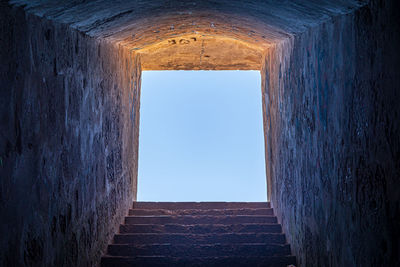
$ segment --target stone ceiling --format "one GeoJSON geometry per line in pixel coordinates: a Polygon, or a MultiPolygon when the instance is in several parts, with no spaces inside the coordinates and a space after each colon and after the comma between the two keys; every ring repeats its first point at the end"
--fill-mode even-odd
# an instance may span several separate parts
{"type": "Polygon", "coordinates": [[[320,1],[303,0],[291,1],[240,1],[236,0],[224,1],[139,1],[114,1],[112,6],[109,1],[102,0],[92,1],[56,1],[46,0],[38,1],[16,0],[10,2],[17,6],[23,6],[27,12],[63,24],[68,24],[72,28],[84,33],[93,38],[102,38],[131,50],[141,55],[142,70],[204,69],[212,69],[260,70],[263,55],[268,48],[281,41],[290,38],[338,15],[345,14],[350,12],[362,4],[358,1],[351,0],[345,1],[330,0],[320,1]]]}

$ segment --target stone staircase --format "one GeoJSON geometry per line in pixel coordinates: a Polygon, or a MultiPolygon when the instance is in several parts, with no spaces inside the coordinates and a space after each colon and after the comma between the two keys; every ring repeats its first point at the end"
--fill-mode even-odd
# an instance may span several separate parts
{"type": "Polygon", "coordinates": [[[291,256],[290,245],[286,243],[286,239],[269,203],[264,202],[134,202],[133,206],[125,220],[124,224],[120,225],[119,233],[114,236],[113,244],[108,245],[107,254],[101,258],[101,267],[118,266],[283,266],[294,265],[296,261],[295,257],[291,256]]]}

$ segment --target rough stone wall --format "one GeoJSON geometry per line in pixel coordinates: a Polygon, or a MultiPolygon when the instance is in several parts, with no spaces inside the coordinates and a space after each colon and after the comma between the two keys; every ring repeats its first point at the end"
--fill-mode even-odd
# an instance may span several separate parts
{"type": "Polygon", "coordinates": [[[83,35],[63,24],[51,22],[37,16],[27,14],[20,8],[12,8],[2,2],[0,8],[0,115],[1,129],[0,136],[0,266],[95,266],[136,194],[137,148],[138,99],[140,86],[140,67],[133,54],[115,45],[83,35]]]}
{"type": "Polygon", "coordinates": [[[395,13],[399,6],[392,1],[373,1],[353,14],[337,17],[279,44],[268,52],[262,72],[265,76],[264,97],[267,163],[267,175],[271,185],[271,201],[288,237],[300,266],[396,266],[400,264],[400,234],[398,224],[400,220],[400,194],[399,190],[400,164],[400,106],[399,55],[398,50],[400,33],[395,13]]]}

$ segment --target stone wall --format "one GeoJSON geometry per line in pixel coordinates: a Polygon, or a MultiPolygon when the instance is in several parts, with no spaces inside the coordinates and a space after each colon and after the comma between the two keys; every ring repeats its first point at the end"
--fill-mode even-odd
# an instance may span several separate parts
{"type": "Polygon", "coordinates": [[[264,100],[267,162],[267,175],[271,185],[271,200],[297,257],[299,266],[396,266],[400,264],[400,233],[398,227],[400,216],[400,181],[400,123],[400,97],[399,55],[398,50],[400,33],[395,13],[399,6],[392,1],[373,1],[352,14],[333,18],[279,44],[268,52],[262,72],[265,78],[263,96],[264,100]]]}
{"type": "Polygon", "coordinates": [[[0,266],[92,266],[96,264],[136,194],[137,158],[137,132],[140,80],[140,65],[131,53],[113,44],[83,35],[64,24],[52,22],[25,12],[22,8],[13,8],[2,2],[0,9],[0,85],[0,120],[1,124],[0,153],[0,266]]]}

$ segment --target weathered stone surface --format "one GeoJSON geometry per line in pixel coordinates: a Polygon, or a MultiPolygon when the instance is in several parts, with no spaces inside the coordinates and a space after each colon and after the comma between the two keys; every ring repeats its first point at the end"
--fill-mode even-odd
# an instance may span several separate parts
{"type": "Polygon", "coordinates": [[[234,224],[220,224],[216,225],[210,224],[185,225],[179,224],[159,224],[121,225],[119,231],[121,233],[194,233],[198,234],[215,233],[257,233],[261,232],[278,233],[282,231],[281,225],[276,223],[257,223],[259,224],[251,223],[238,223],[234,224]]]}
{"type": "Polygon", "coordinates": [[[226,215],[225,205],[235,209],[242,210],[256,204],[266,206],[268,203],[235,203],[203,202],[199,203],[193,202],[180,203],[146,202],[135,202],[135,206],[145,206],[154,208],[147,210],[154,213],[146,216],[139,215],[127,216],[120,229],[121,233],[114,236],[114,242],[108,246],[107,254],[102,257],[101,266],[113,266],[129,264],[133,266],[141,265],[146,266],[216,266],[229,263],[233,266],[249,266],[250,262],[254,266],[283,266],[296,263],[296,259],[291,255],[290,246],[287,242],[280,226],[274,216],[264,216],[264,209],[259,210],[258,215],[226,215]],[[190,210],[194,213],[189,215],[158,216],[159,211],[164,209],[166,214],[170,211],[178,211],[177,206],[186,207],[192,205],[190,210]],[[275,219],[269,223],[264,222],[264,217],[275,219]],[[197,211],[202,212],[199,216],[197,211]]]}
{"type": "Polygon", "coordinates": [[[273,208],[249,208],[231,209],[233,208],[228,209],[224,208],[223,212],[221,214],[221,210],[217,209],[177,209],[173,210],[163,209],[129,209],[129,215],[273,215],[273,208]]]}
{"type": "Polygon", "coordinates": [[[108,246],[108,254],[115,256],[135,257],[136,256],[151,256],[156,255],[187,258],[194,257],[243,256],[261,256],[265,255],[272,256],[285,256],[290,255],[290,246],[287,244],[258,244],[253,243],[249,244],[192,244],[188,245],[172,244],[150,244],[146,245],[118,244],[112,244],[108,246]]]}
{"type": "Polygon", "coordinates": [[[301,266],[395,266],[399,264],[400,233],[398,227],[400,212],[399,176],[400,172],[400,130],[399,51],[399,23],[395,24],[398,6],[394,1],[372,2],[352,14],[333,18],[276,47],[276,51],[270,50],[264,65],[264,92],[267,176],[271,189],[271,202],[301,266]]]}
{"type": "Polygon", "coordinates": [[[272,46],[294,34],[302,32],[323,22],[331,17],[348,13],[363,4],[355,0],[341,1],[264,1],[256,0],[243,2],[239,0],[221,1],[165,1],[159,0],[147,1],[143,0],[135,1],[114,1],[112,5],[107,1],[89,1],[77,2],[44,0],[40,1],[12,0],[15,6],[25,6],[25,10],[50,20],[69,25],[73,28],[92,37],[101,38],[128,48],[142,55],[144,70],[199,69],[253,69],[257,70],[261,68],[262,54],[272,46]]]}
{"type": "Polygon", "coordinates": [[[254,266],[271,267],[286,267],[292,265],[295,261],[295,256],[289,256],[253,257],[250,256],[244,257],[237,256],[235,257],[197,257],[199,258],[192,257],[186,258],[157,256],[157,257],[148,256],[135,258],[112,256],[107,256],[102,259],[102,266],[106,267],[107,266],[113,267],[117,265],[121,267],[130,266],[176,266],[195,267],[205,266],[212,267],[228,266],[243,267],[254,266]]]}
{"type": "Polygon", "coordinates": [[[138,82],[134,82],[140,75],[130,52],[116,45],[81,34],[66,25],[55,23],[25,12],[20,8],[10,7],[1,3],[1,22],[1,52],[0,90],[1,98],[0,186],[0,266],[94,266],[129,208],[135,192],[136,184],[137,134],[134,127],[138,119],[138,82]]]}
{"type": "Polygon", "coordinates": [[[129,216],[125,217],[125,223],[128,224],[192,224],[196,223],[203,224],[213,224],[211,223],[220,224],[243,223],[277,223],[277,220],[275,216],[265,215],[267,216],[255,215],[223,215],[217,216],[213,215],[184,215],[170,216],[166,215],[148,216],[142,216],[138,215],[134,216],[129,216]]]}
{"type": "Polygon", "coordinates": [[[142,65],[142,70],[215,70],[260,70],[263,51],[259,46],[252,45],[248,43],[231,38],[210,36],[197,34],[190,34],[168,39],[140,50],[142,65]]]}
{"type": "Polygon", "coordinates": [[[284,244],[286,241],[284,233],[226,233],[220,234],[216,233],[212,234],[209,233],[205,234],[198,234],[188,233],[190,234],[178,233],[134,233],[130,234],[116,234],[114,237],[114,244],[148,244],[161,243],[190,244],[231,243],[247,243],[251,242],[258,243],[266,243],[284,244]]]}

